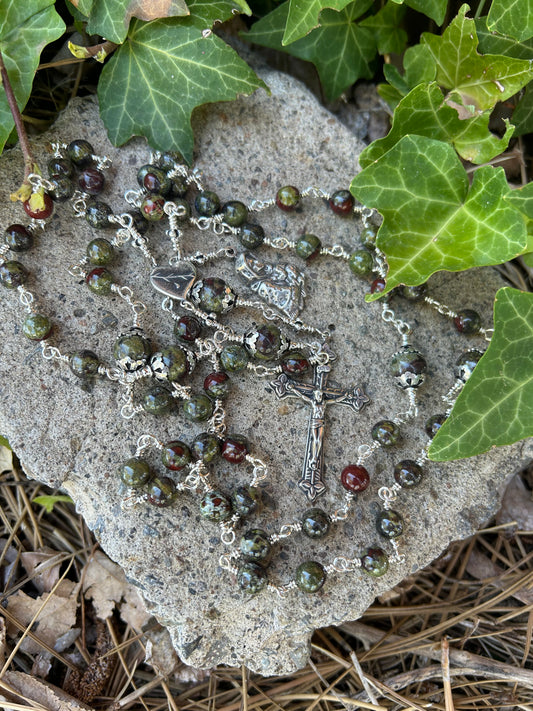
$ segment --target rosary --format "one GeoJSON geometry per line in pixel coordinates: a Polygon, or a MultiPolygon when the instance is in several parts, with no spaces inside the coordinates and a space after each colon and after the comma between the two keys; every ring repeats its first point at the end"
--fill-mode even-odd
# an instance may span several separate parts
{"type": "Polygon", "coordinates": [[[372,424],[368,443],[358,444],[353,463],[346,462],[336,482],[326,481],[324,451],[328,441],[328,410],[339,405],[358,415],[370,401],[362,386],[341,387],[328,381],[337,361],[330,330],[307,324],[301,316],[305,299],[305,272],[289,263],[264,261],[262,253],[293,252],[303,267],[329,257],[356,276],[369,279],[371,294],[385,290],[386,262],[375,243],[377,229],[372,222],[373,210],[357,205],[347,189],[329,194],[313,186],[301,191],[291,185],[280,188],[274,198],[243,203],[233,199],[222,204],[217,194],[205,188],[199,171],[186,166],[178,153],[156,153],[137,172],[138,187],[127,191],[124,197],[132,210],[118,214],[98,197],[105,187],[109,158],[97,156],[88,141],[78,139],[68,144],[53,144],[54,157],[48,163],[49,179],[33,174],[30,178],[34,191],[44,191],[44,208],[36,211],[28,200],[23,206],[31,222],[7,226],[0,250],[0,285],[17,293],[25,315],[21,329],[28,339],[38,342],[44,359],[65,364],[80,379],[106,378],[123,388],[122,418],[142,417],[151,423],[179,408],[184,419],[199,425],[193,441],[161,441],[149,430],[137,438],[135,456],[117,464],[117,488],[122,486],[122,506],[170,507],[182,496],[195,498],[201,515],[219,528],[220,566],[246,595],[272,590],[282,597],[292,590],[315,594],[332,576],[360,571],[371,576],[383,576],[390,566],[404,561],[400,543],[406,523],[395,507],[400,494],[417,486],[426,474],[428,445],[448,415],[456,398],[484,352],[469,347],[456,361],[454,382],[443,396],[443,410],[424,423],[428,444],[416,454],[395,464],[389,485],[379,487],[376,532],[380,542],[354,555],[337,555],[327,564],[305,559],[289,577],[279,581],[268,570],[286,539],[301,535],[315,540],[325,537],[334,526],[351,518],[356,500],[363,504],[369,495],[371,463],[381,449],[392,449],[400,438],[402,425],[418,417],[417,390],[424,382],[427,361],[413,345],[411,325],[397,317],[390,303],[397,297],[422,303],[453,321],[458,332],[490,340],[490,330],[482,327],[479,313],[469,309],[456,312],[427,295],[427,285],[399,288],[374,305],[399,338],[398,350],[390,355],[389,375],[406,396],[405,410],[372,424]],[[131,311],[131,327],[116,338],[113,351],[114,365],[107,365],[94,352],[84,349],[63,354],[50,340],[54,327],[26,285],[33,277],[21,262],[7,256],[31,250],[38,232],[44,229],[56,203],[70,201],[75,218],[84,219],[97,232],[69,273],[99,296],[117,295],[131,311]],[[254,526],[253,520],[261,511],[261,484],[269,477],[269,465],[256,455],[246,438],[228,431],[227,400],[234,372],[266,381],[277,399],[298,399],[309,411],[305,450],[298,487],[308,507],[299,519],[283,522],[273,533],[254,526]],[[304,234],[295,240],[268,236],[252,216],[267,210],[299,211],[306,200],[319,200],[341,220],[361,220],[360,245],[349,252],[340,245],[325,245],[315,234],[304,234]],[[147,306],[136,298],[133,286],[118,283],[109,268],[122,247],[136,249],[145,265],[150,284],[162,298],[161,309],[173,327],[174,343],[155,352],[141,324],[147,306]],[[186,254],[183,245],[184,232],[189,229],[235,239],[235,246],[186,254]],[[216,463],[220,457],[234,465],[242,464],[248,478],[229,493],[217,481],[216,463]],[[208,266],[220,260],[231,260],[236,276],[253,296],[244,299],[224,280],[207,272],[208,266]],[[240,309],[258,314],[261,321],[241,330],[232,327],[230,313],[240,309]],[[164,224],[166,264],[155,258],[150,232],[164,224]],[[339,502],[333,511],[324,510],[316,502],[333,485],[339,502]]]}

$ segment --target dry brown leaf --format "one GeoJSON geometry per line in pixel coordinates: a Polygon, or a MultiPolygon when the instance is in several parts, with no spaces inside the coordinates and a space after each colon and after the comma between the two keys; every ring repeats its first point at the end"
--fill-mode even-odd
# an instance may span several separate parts
{"type": "Polygon", "coordinates": [[[505,491],[502,501],[502,506],[496,517],[496,524],[501,525],[509,522],[516,521],[517,525],[520,530],[530,531],[533,530],[533,501],[531,497],[531,493],[527,488],[520,474],[517,474],[512,478],[505,491]]]}
{"type": "Polygon", "coordinates": [[[50,592],[59,579],[61,562],[65,559],[63,555],[46,546],[36,551],[22,552],[21,557],[22,564],[32,582],[41,594],[44,592],[50,592]]]}
{"type": "Polygon", "coordinates": [[[7,540],[2,538],[0,541],[0,549],[2,553],[3,560],[1,570],[1,577],[4,590],[11,588],[11,581],[15,579],[19,560],[18,552],[13,546],[9,546],[6,551],[7,540]]]}
{"type": "Polygon", "coordinates": [[[7,471],[12,471],[13,467],[13,455],[12,451],[8,448],[0,444],[0,473],[7,471]]]}
{"type": "Polygon", "coordinates": [[[145,662],[151,665],[156,673],[161,676],[166,678],[173,673],[180,661],[174,648],[171,641],[170,635],[167,629],[160,627],[148,630],[145,634],[146,642],[145,662]]]}
{"type": "MultiPolygon", "coordinates": [[[[501,580],[505,575],[505,570],[496,564],[483,554],[473,550],[470,554],[466,568],[466,571],[476,579],[485,581],[494,578],[491,582],[494,586],[500,589],[505,589],[506,584],[501,580]]],[[[533,604],[533,590],[518,590],[512,595],[514,598],[527,605],[533,604]]]]}
{"type": "Polygon", "coordinates": [[[0,616],[0,664],[4,664],[6,653],[6,624],[4,618],[0,616]]]}
{"type": "Polygon", "coordinates": [[[131,0],[130,4],[126,11],[126,18],[135,17],[144,21],[150,21],[160,18],[189,15],[190,13],[184,0],[131,0]]]}
{"type": "MultiPolygon", "coordinates": [[[[33,633],[41,640],[49,646],[53,648],[57,640],[75,626],[78,603],[77,596],[79,585],[67,580],[63,580],[55,593],[46,593],[34,599],[20,590],[9,597],[7,603],[7,610],[24,626],[30,624],[39,609],[43,606],[31,628],[33,633]]],[[[26,652],[32,654],[42,651],[42,647],[35,641],[26,636],[20,648],[26,652]]],[[[19,630],[13,625],[8,625],[8,634],[13,637],[19,635],[19,630]]]]}
{"type": "MultiPolygon", "coordinates": [[[[84,704],[67,694],[61,689],[41,680],[35,678],[22,672],[8,671],[2,677],[3,684],[0,690],[5,693],[6,689],[5,684],[13,690],[13,698],[8,699],[13,702],[15,698],[20,703],[24,701],[29,702],[33,702],[35,708],[41,707],[47,711],[77,711],[84,710],[91,711],[90,707],[84,704]]],[[[7,701],[4,697],[0,697],[3,701],[7,701]]]]}

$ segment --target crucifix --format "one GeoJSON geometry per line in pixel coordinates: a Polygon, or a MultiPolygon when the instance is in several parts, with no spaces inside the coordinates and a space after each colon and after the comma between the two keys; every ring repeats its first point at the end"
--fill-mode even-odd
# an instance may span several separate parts
{"type": "Polygon", "coordinates": [[[328,364],[315,365],[313,383],[303,383],[292,380],[284,373],[279,375],[271,384],[279,398],[296,397],[311,405],[311,414],[309,422],[305,457],[302,475],[298,485],[305,493],[308,499],[312,502],[326,490],[324,482],[324,471],[325,467],[323,447],[325,424],[325,414],[327,406],[334,403],[348,406],[357,412],[370,400],[361,387],[356,386],[351,390],[346,390],[338,387],[328,386],[327,382],[331,368],[328,364]]]}

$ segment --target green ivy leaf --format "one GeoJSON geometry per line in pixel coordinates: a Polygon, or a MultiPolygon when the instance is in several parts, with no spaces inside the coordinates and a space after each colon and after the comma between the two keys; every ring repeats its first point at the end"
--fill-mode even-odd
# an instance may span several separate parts
{"type": "Polygon", "coordinates": [[[183,18],[182,21],[185,25],[192,24],[202,29],[224,22],[229,19],[235,14],[242,14],[251,15],[252,11],[245,0],[187,0],[187,4],[190,12],[190,17],[183,18]]]}
{"type": "Polygon", "coordinates": [[[469,6],[463,5],[458,14],[446,29],[442,36],[426,33],[422,35],[421,42],[428,47],[437,66],[436,80],[439,85],[447,89],[466,107],[473,107],[474,111],[479,112],[492,108],[497,101],[503,101],[513,95],[533,78],[533,65],[530,61],[495,55],[480,55],[476,49],[478,44],[474,20],[464,17],[469,6]]]}
{"type": "Polygon", "coordinates": [[[508,56],[519,59],[533,59],[533,38],[520,42],[512,37],[498,33],[489,31],[487,27],[487,17],[482,17],[475,20],[475,24],[478,40],[478,49],[483,54],[492,54],[508,56]]]}
{"type": "MultiPolygon", "coordinates": [[[[54,0],[2,0],[0,12],[0,49],[18,107],[22,111],[26,105],[31,92],[33,80],[39,63],[40,54],[44,46],[61,36],[65,30],[65,24],[54,8],[54,0]]],[[[0,152],[14,127],[14,123],[4,91],[0,88],[0,152]]]]}
{"type": "Polygon", "coordinates": [[[52,513],[56,503],[63,502],[72,504],[73,502],[70,496],[64,495],[42,495],[33,498],[32,503],[35,503],[43,507],[47,513],[52,513]]]}
{"type": "Polygon", "coordinates": [[[418,85],[399,103],[394,113],[391,130],[387,136],[372,143],[362,152],[359,158],[360,166],[364,168],[381,157],[406,134],[425,136],[452,144],[464,159],[477,164],[487,162],[505,150],[513,133],[513,127],[507,123],[505,134],[501,139],[491,133],[488,129],[490,115],[488,111],[469,119],[463,120],[459,119],[457,111],[445,104],[443,95],[436,83],[418,85]]]}
{"type": "Polygon", "coordinates": [[[531,220],[533,220],[533,181],[528,183],[524,186],[510,191],[505,197],[506,202],[517,209],[531,220]]]}
{"type": "Polygon", "coordinates": [[[397,4],[401,4],[405,2],[406,5],[424,14],[434,20],[437,25],[441,25],[445,16],[447,5],[447,0],[393,0],[391,1],[397,4]]]}
{"type": "Polygon", "coordinates": [[[527,134],[533,132],[533,83],[530,83],[526,88],[523,95],[515,108],[512,116],[512,120],[515,126],[515,135],[518,136],[527,134]]]}
{"type": "Polygon", "coordinates": [[[533,36],[533,6],[529,0],[493,0],[488,16],[487,23],[489,30],[495,30],[503,34],[509,35],[520,41],[528,39],[533,36]]]}
{"type": "MultiPolygon", "coordinates": [[[[518,211],[504,200],[509,188],[502,168],[480,167],[475,173],[471,188],[465,170],[454,149],[448,144],[422,136],[409,135],[403,137],[387,153],[356,176],[351,185],[352,194],[362,203],[377,209],[383,215],[383,223],[378,233],[377,245],[385,253],[389,267],[386,283],[386,292],[401,284],[416,285],[423,283],[437,270],[459,271],[478,266],[502,263],[524,252],[526,244],[526,228],[524,219],[518,211]]],[[[379,298],[382,294],[374,294],[369,300],[379,298]]]]}
{"type": "Polygon", "coordinates": [[[397,68],[390,64],[385,64],[383,68],[385,77],[390,84],[392,88],[387,89],[387,85],[378,85],[378,92],[393,109],[397,106],[402,97],[407,95],[411,89],[421,83],[429,83],[435,79],[437,68],[430,51],[427,46],[419,44],[409,48],[405,51],[403,59],[404,75],[400,74],[397,68]]]}
{"type": "Polygon", "coordinates": [[[8,439],[6,437],[2,436],[0,436],[0,447],[4,447],[10,450],[11,450],[8,439]]]}
{"type": "MultiPolygon", "coordinates": [[[[352,0],[289,0],[289,6],[285,31],[283,37],[282,44],[287,45],[303,37],[320,25],[319,17],[322,10],[328,8],[339,11],[345,8],[352,0]]],[[[372,3],[372,0],[367,5],[368,8],[372,3]]]]}
{"type": "Polygon", "coordinates": [[[405,13],[405,8],[389,1],[385,6],[374,15],[371,15],[359,24],[363,27],[367,27],[374,32],[379,53],[383,55],[390,53],[400,54],[404,51],[407,41],[407,34],[401,26],[405,13]]]}
{"type": "Polygon", "coordinates": [[[287,2],[256,23],[244,37],[251,42],[278,50],[311,62],[316,66],[327,100],[333,100],[360,78],[371,78],[373,74],[370,63],[376,54],[376,46],[372,31],[353,22],[362,14],[368,5],[367,0],[356,0],[340,12],[325,9],[321,15],[321,26],[305,37],[287,46],[281,44],[289,7],[287,2]]]}
{"type": "Polygon", "coordinates": [[[479,362],[458,398],[450,416],[434,438],[429,449],[429,458],[438,462],[473,456],[487,451],[494,446],[509,444],[533,435],[533,293],[527,293],[506,287],[499,290],[496,296],[494,314],[494,334],[486,353],[479,362]]]}
{"type": "Polygon", "coordinates": [[[112,142],[120,146],[134,135],[145,135],[152,147],[162,150],[179,150],[189,162],[192,158],[193,138],[190,120],[193,109],[205,103],[235,99],[239,94],[249,94],[259,87],[266,87],[247,64],[227,45],[215,35],[203,37],[194,17],[185,20],[171,19],[145,23],[133,21],[128,42],[121,46],[104,67],[98,87],[101,115],[112,142]]]}

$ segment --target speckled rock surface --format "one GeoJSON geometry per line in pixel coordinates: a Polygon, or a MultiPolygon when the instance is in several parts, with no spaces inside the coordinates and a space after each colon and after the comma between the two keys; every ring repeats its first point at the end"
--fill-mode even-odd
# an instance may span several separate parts
{"type": "MultiPolygon", "coordinates": [[[[427,466],[423,482],[411,493],[402,493],[396,507],[407,521],[400,548],[407,558],[378,580],[358,571],[347,574],[332,573],[321,591],[311,596],[296,590],[282,598],[267,590],[251,598],[241,594],[230,574],[220,569],[219,560],[225,549],[216,525],[199,517],[197,494],[183,494],[173,506],[161,510],[145,503],[125,511],[116,467],[133,454],[138,436],[148,431],[163,441],[192,438],[203,426],[185,422],[180,414],[160,418],[145,414],[125,422],[120,416],[122,388],[103,379],[85,388],[64,363],[43,361],[38,346],[24,339],[20,326],[23,316],[16,293],[2,289],[0,329],[0,427],[33,477],[69,492],[107,553],[122,565],[130,579],[138,585],[152,611],[169,629],[179,655],[190,665],[207,668],[217,664],[245,665],[265,675],[287,673],[306,664],[313,629],[357,618],[377,595],[436,557],[451,540],[468,536],[497,510],[502,485],[532,453],[530,445],[520,444],[465,462],[427,466]]],[[[347,186],[356,169],[361,143],[293,80],[271,72],[266,77],[274,96],[259,92],[251,99],[208,107],[196,115],[197,161],[207,184],[225,199],[271,198],[281,184],[318,185],[328,191],[347,186]]],[[[327,408],[325,446],[327,493],[317,503],[330,513],[343,502],[340,470],[357,459],[357,446],[370,441],[371,424],[405,410],[405,398],[387,373],[390,358],[400,343],[397,333],[381,319],[380,306],[363,303],[368,283],[351,275],[346,263],[324,256],[306,266],[293,255],[261,249],[262,258],[295,264],[305,271],[306,306],[301,318],[318,327],[335,326],[331,344],[338,356],[330,378],[344,387],[363,386],[372,402],[359,414],[339,405],[327,408]]],[[[299,534],[276,546],[271,572],[272,580],[289,581],[300,562],[309,558],[328,564],[340,554],[351,558],[380,541],[375,529],[379,486],[391,484],[394,462],[416,456],[426,441],[422,425],[428,416],[444,409],[440,397],[454,382],[453,364],[460,353],[480,342],[457,335],[451,323],[429,309],[397,300],[398,313],[414,326],[413,344],[425,352],[429,365],[427,382],[420,395],[421,417],[402,428],[403,441],[394,451],[380,452],[367,462],[372,481],[346,521],[335,526],[327,538],[312,541],[299,534]]],[[[65,353],[88,347],[111,365],[113,342],[130,323],[130,309],[116,296],[98,297],[68,273],[68,266],[79,259],[95,233],[66,206],[61,206],[33,251],[19,258],[33,273],[28,284],[56,325],[52,341],[65,353]]],[[[274,534],[285,523],[298,520],[308,505],[297,485],[302,466],[310,408],[296,400],[277,400],[268,382],[249,373],[232,375],[233,389],[227,404],[229,430],[249,437],[252,454],[268,463],[263,509],[240,528],[260,527],[274,534]]],[[[114,160],[104,198],[117,211],[125,210],[124,189],[136,186],[135,169],[148,160],[149,152],[140,139],[119,150],[109,146],[94,103],[74,101],[48,136],[51,140],[83,137],[114,160]]],[[[269,235],[294,237],[305,231],[320,235],[325,244],[342,244],[349,252],[358,242],[358,223],[333,216],[324,205],[307,201],[301,214],[290,215],[271,209],[257,217],[269,235]]],[[[160,310],[161,299],[149,287],[147,266],[138,252],[125,247],[113,270],[121,284],[129,284],[148,307],[143,325],[157,347],[173,343],[171,318],[160,310]]],[[[490,326],[490,306],[500,278],[489,270],[463,276],[445,274],[431,281],[431,294],[455,308],[476,307],[490,326]]],[[[22,220],[20,208],[6,200],[22,173],[21,155],[15,150],[1,159],[3,225],[22,220]]],[[[183,243],[185,253],[238,245],[234,238],[186,230],[183,243]]],[[[250,479],[246,466],[225,463],[214,466],[213,482],[227,492],[250,479]]],[[[222,275],[245,298],[257,298],[234,274],[229,260],[202,266],[201,275],[222,275]]],[[[260,313],[242,308],[228,318],[238,330],[260,320],[260,313]]],[[[162,228],[150,237],[160,264],[171,254],[162,228]]],[[[190,376],[193,389],[201,391],[204,369],[190,376]]],[[[309,343],[310,337],[288,331],[289,336],[309,343]]]]}

